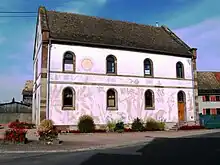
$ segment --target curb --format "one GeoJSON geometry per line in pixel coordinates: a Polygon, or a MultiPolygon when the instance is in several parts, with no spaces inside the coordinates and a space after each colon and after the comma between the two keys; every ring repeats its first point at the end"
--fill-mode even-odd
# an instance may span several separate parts
{"type": "Polygon", "coordinates": [[[0,153],[3,154],[16,154],[33,153],[58,153],[75,152],[81,152],[95,150],[96,150],[113,149],[127,147],[131,147],[135,145],[140,145],[138,144],[143,145],[149,143],[149,142],[154,139],[145,140],[147,139],[143,140],[142,140],[130,142],[128,144],[128,142],[121,144],[110,144],[97,146],[93,146],[85,148],[74,149],[60,150],[41,150],[27,151],[23,150],[25,151],[10,151],[0,150],[0,153]]]}

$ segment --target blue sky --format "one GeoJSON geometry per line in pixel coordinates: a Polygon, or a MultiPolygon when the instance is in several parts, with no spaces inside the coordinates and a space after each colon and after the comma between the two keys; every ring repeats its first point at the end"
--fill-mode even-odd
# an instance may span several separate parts
{"type": "MultiPolygon", "coordinates": [[[[130,21],[138,23],[153,24],[158,21],[160,25],[164,24],[170,28],[181,38],[192,47],[198,47],[198,70],[218,71],[220,68],[219,61],[220,63],[220,13],[219,8],[220,4],[220,0],[137,0],[57,0],[1,0],[0,7],[0,11],[30,11],[37,12],[38,6],[41,5],[45,6],[48,10],[55,10],[79,13],[107,18],[130,21]]],[[[16,18],[0,17],[0,58],[0,102],[10,101],[13,96],[17,100],[21,100],[21,89],[23,88],[25,80],[32,79],[32,59],[36,18],[16,18]]],[[[13,15],[11,14],[0,14],[0,16],[9,15],[13,15]]]]}

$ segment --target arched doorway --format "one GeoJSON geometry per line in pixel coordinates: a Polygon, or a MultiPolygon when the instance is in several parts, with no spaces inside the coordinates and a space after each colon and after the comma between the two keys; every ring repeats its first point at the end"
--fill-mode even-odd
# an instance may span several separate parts
{"type": "Polygon", "coordinates": [[[185,93],[183,91],[179,91],[177,95],[178,105],[178,115],[179,121],[185,121],[185,104],[186,100],[185,97],[185,93]]]}

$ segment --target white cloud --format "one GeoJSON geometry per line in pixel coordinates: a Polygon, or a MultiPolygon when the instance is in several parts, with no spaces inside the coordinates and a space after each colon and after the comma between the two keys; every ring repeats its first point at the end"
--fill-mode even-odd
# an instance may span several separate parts
{"type": "Polygon", "coordinates": [[[107,2],[107,0],[72,0],[72,1],[65,3],[60,7],[57,8],[58,11],[71,12],[71,13],[88,14],[96,14],[97,11],[104,6],[107,2]]]}
{"type": "Polygon", "coordinates": [[[220,39],[220,32],[219,34],[220,28],[220,17],[219,17],[211,19],[207,20],[206,20],[196,25],[190,26],[185,28],[174,30],[175,33],[187,43],[191,46],[189,47],[194,47],[198,48],[198,53],[197,66],[199,70],[216,70],[220,71],[220,65],[219,67],[220,59],[220,45],[219,47],[220,39]]]}

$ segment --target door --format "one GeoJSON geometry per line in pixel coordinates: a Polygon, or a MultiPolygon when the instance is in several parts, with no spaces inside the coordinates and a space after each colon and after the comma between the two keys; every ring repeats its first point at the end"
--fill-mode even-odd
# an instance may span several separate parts
{"type": "Polygon", "coordinates": [[[178,102],[178,115],[179,121],[184,121],[185,119],[185,112],[184,114],[185,110],[185,103],[183,102],[178,102]]]}
{"type": "Polygon", "coordinates": [[[177,98],[178,96],[178,115],[179,121],[185,121],[185,93],[183,91],[179,91],[178,94],[177,98]]]}

